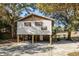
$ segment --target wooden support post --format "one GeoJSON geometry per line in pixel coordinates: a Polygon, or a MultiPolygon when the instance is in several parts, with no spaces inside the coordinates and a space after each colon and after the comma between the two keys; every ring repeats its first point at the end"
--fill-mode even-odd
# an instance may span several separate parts
{"type": "Polygon", "coordinates": [[[52,38],[50,34],[50,46],[52,43],[52,38]]]}
{"type": "Polygon", "coordinates": [[[34,44],[34,35],[32,35],[32,44],[34,44]]]}
{"type": "Polygon", "coordinates": [[[37,34],[35,37],[35,42],[37,42],[37,34]]]}
{"type": "Polygon", "coordinates": [[[19,43],[19,35],[17,35],[17,43],[19,43]]]}
{"type": "Polygon", "coordinates": [[[23,34],[22,38],[24,42],[25,39],[25,36],[23,34]]]}
{"type": "Polygon", "coordinates": [[[40,35],[40,40],[44,41],[43,40],[43,35],[40,35]]]}

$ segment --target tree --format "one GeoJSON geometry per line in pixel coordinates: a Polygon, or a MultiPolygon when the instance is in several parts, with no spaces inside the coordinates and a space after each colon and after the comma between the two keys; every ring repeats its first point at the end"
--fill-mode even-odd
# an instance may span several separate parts
{"type": "Polygon", "coordinates": [[[11,31],[12,35],[11,33],[12,37],[13,39],[14,37],[15,31],[15,27],[16,23],[15,25],[16,19],[17,21],[20,17],[20,13],[21,14],[23,10],[27,10],[27,6],[28,7],[31,5],[29,4],[22,4],[16,3],[18,4],[14,3],[16,4],[0,4],[0,9],[1,7],[0,11],[3,12],[1,14],[2,20],[3,18],[6,22],[7,20],[7,22],[11,27],[11,31]],[[3,11],[4,9],[4,13],[3,11]],[[5,15],[4,16],[4,14],[5,14],[5,15]]]}
{"type": "Polygon", "coordinates": [[[68,33],[68,39],[71,39],[71,31],[75,30],[75,25],[76,27],[77,23],[73,23],[78,21],[77,17],[77,13],[79,6],[79,4],[71,4],[63,3],[64,4],[57,3],[59,4],[54,3],[56,4],[37,4],[37,6],[40,10],[45,11],[48,15],[50,13],[51,15],[52,12],[61,11],[63,11],[59,14],[63,15],[63,17],[67,18],[65,19],[57,19],[60,21],[63,23],[64,23],[65,27],[66,26],[68,33]],[[64,20],[65,21],[63,21],[63,20],[64,20]]]}

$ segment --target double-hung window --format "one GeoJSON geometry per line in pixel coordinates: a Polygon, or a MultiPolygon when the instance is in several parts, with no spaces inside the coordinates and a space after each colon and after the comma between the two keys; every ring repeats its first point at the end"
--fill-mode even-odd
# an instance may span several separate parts
{"type": "Polygon", "coordinates": [[[27,26],[31,26],[31,22],[24,22],[24,25],[27,26]]]}
{"type": "Polygon", "coordinates": [[[35,25],[38,26],[42,26],[43,23],[41,22],[35,22],[35,25]]]}

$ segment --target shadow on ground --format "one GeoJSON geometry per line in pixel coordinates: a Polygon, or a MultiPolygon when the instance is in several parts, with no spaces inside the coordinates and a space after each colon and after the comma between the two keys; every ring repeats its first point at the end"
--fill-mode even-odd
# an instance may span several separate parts
{"type": "Polygon", "coordinates": [[[66,44],[71,43],[75,43],[79,42],[79,41],[78,41],[66,40],[62,39],[64,40],[61,40],[53,43],[56,44],[66,44]]]}
{"type": "Polygon", "coordinates": [[[41,53],[49,51],[51,49],[53,49],[53,47],[41,47],[44,46],[40,44],[42,43],[38,44],[30,45],[32,44],[26,45],[15,46],[13,47],[9,46],[0,48],[0,56],[20,56],[22,54],[31,54],[32,55],[33,54],[43,52],[41,53]]]}

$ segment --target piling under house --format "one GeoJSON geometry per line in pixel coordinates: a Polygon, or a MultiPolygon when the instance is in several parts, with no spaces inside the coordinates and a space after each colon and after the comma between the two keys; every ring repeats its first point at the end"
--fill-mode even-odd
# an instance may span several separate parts
{"type": "Polygon", "coordinates": [[[20,36],[30,36],[31,38],[32,43],[33,43],[37,40],[40,39],[38,40],[42,40],[45,38],[43,37],[47,35],[48,37],[49,35],[49,39],[48,39],[51,45],[52,41],[52,37],[51,39],[52,31],[52,26],[53,22],[52,24],[53,20],[53,19],[43,16],[41,16],[31,13],[33,14],[30,14],[27,16],[17,21],[17,42],[19,42],[20,38],[20,36]],[[35,38],[36,38],[36,39],[35,40],[35,38]]]}

